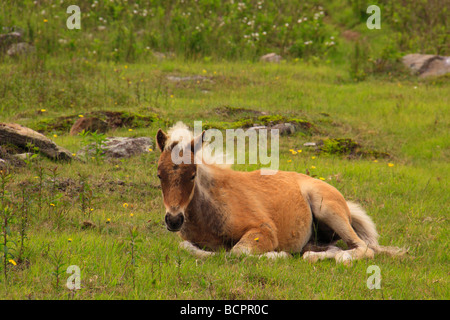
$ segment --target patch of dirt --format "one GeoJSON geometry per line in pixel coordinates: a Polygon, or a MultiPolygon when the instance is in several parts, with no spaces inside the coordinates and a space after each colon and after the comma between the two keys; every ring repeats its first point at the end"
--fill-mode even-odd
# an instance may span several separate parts
{"type": "Polygon", "coordinates": [[[355,41],[359,39],[361,36],[362,35],[358,32],[351,30],[346,30],[342,32],[342,37],[343,37],[347,40],[351,41],[355,41]]]}
{"type": "Polygon", "coordinates": [[[260,111],[238,107],[226,106],[222,106],[214,109],[213,110],[214,113],[220,116],[225,117],[241,116],[243,114],[248,114],[261,116],[264,115],[268,115],[268,112],[260,111]]]}
{"type": "Polygon", "coordinates": [[[341,155],[346,155],[348,159],[359,158],[390,158],[390,155],[388,153],[376,150],[367,149],[357,142],[349,138],[336,138],[334,139],[329,139],[319,140],[315,145],[317,152],[322,153],[341,155]]]}
{"type": "MultiPolygon", "coordinates": [[[[92,111],[94,112],[83,113],[84,117],[96,117],[106,122],[109,130],[111,130],[123,127],[137,128],[138,127],[148,127],[154,122],[161,119],[157,114],[152,114],[148,116],[140,115],[139,114],[122,111],[92,111]]],[[[76,115],[64,116],[53,119],[41,120],[34,129],[40,133],[53,132],[69,132],[73,124],[79,119],[79,115],[77,113],[76,115]]]]}

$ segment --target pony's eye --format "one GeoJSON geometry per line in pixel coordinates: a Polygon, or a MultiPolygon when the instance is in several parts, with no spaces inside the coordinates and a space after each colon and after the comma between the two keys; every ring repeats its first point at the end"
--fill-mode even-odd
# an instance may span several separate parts
{"type": "Polygon", "coordinates": [[[196,173],[194,173],[191,178],[191,180],[194,180],[196,176],[196,173]]]}
{"type": "Polygon", "coordinates": [[[157,175],[158,179],[161,179],[161,176],[159,174],[157,175]]]}

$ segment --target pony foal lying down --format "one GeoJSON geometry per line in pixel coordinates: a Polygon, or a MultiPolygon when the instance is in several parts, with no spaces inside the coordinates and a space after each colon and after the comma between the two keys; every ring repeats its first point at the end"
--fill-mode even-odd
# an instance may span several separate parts
{"type": "MultiPolygon", "coordinates": [[[[168,230],[179,234],[184,241],[180,245],[199,257],[209,256],[222,248],[238,254],[257,254],[272,257],[285,257],[292,253],[303,253],[304,259],[311,261],[328,258],[335,258],[337,262],[349,263],[354,259],[371,258],[377,253],[402,254],[403,250],[398,248],[380,246],[377,241],[378,235],[374,223],[359,205],[346,201],[338,190],[325,182],[300,173],[279,171],[272,175],[261,175],[259,170],[251,172],[241,172],[213,164],[195,164],[196,151],[203,145],[203,133],[186,143],[172,137],[173,129],[167,134],[160,129],[155,139],[161,152],[158,165],[158,178],[160,179],[164,203],[166,209],[165,222],[168,230]],[[190,155],[190,163],[173,163],[171,153],[175,147],[190,155]],[[343,250],[333,245],[341,238],[350,249],[343,250]]],[[[192,136],[186,126],[179,129],[192,136]]]]}

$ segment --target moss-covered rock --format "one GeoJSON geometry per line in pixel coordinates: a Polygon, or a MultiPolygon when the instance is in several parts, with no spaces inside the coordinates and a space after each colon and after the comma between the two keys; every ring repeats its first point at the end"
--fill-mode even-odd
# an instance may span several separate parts
{"type": "Polygon", "coordinates": [[[294,126],[296,130],[298,130],[306,132],[316,127],[310,122],[304,119],[289,117],[278,114],[273,115],[263,115],[251,116],[233,121],[207,121],[204,125],[204,129],[209,129],[213,128],[221,130],[230,129],[236,129],[241,128],[246,129],[255,126],[265,126],[269,128],[279,124],[288,123],[294,126]]]}
{"type": "Polygon", "coordinates": [[[387,153],[371,149],[367,149],[357,142],[352,139],[348,138],[333,138],[329,139],[320,140],[317,144],[317,151],[321,153],[331,154],[338,155],[346,155],[351,158],[353,157],[372,158],[388,158],[391,156],[387,153]]]}

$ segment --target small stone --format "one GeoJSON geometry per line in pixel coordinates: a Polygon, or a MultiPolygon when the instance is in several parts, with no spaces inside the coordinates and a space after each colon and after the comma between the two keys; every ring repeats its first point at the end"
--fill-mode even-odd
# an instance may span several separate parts
{"type": "MultiPolygon", "coordinates": [[[[103,155],[107,158],[127,158],[138,155],[144,153],[148,153],[152,146],[152,142],[151,138],[147,137],[140,137],[136,138],[126,137],[107,137],[104,143],[101,147],[103,150],[103,155]]],[[[95,144],[90,144],[76,153],[82,157],[86,155],[91,156],[95,155],[95,144]]]]}
{"type": "Polygon", "coordinates": [[[276,63],[280,63],[282,59],[282,57],[281,56],[276,54],[277,53],[270,53],[260,57],[260,61],[265,62],[276,63]]]}
{"type": "Polygon", "coordinates": [[[35,47],[25,42],[21,42],[19,43],[15,43],[10,46],[6,53],[10,56],[12,57],[16,56],[25,55],[31,53],[35,51],[35,47]]]}
{"type": "Polygon", "coordinates": [[[303,146],[308,147],[316,147],[317,145],[317,143],[313,142],[307,142],[303,144],[303,146]]]}

